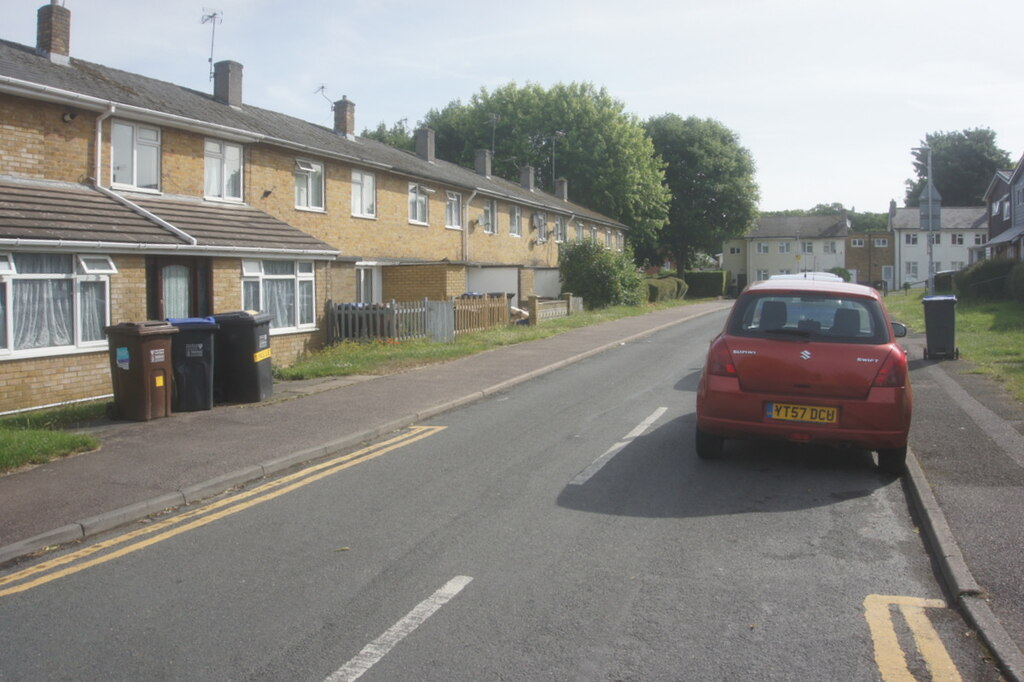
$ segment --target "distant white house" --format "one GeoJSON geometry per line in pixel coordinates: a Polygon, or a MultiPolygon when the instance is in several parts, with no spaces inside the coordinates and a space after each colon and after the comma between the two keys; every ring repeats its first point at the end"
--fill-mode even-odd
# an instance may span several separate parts
{"type": "Polygon", "coordinates": [[[849,222],[845,215],[828,215],[824,216],[762,216],[753,230],[744,236],[726,241],[723,246],[722,267],[731,273],[732,283],[739,290],[751,282],[763,280],[775,275],[784,275],[805,272],[824,272],[836,267],[844,267],[846,238],[849,228],[849,222]]]}
{"type": "Polygon", "coordinates": [[[965,269],[975,261],[980,250],[976,247],[985,245],[988,237],[987,210],[985,206],[969,207],[943,207],[938,193],[929,183],[924,190],[919,207],[890,209],[889,228],[895,237],[896,287],[903,287],[906,283],[913,287],[925,286],[929,275],[928,242],[932,240],[931,260],[933,272],[965,269]],[[934,230],[927,230],[930,220],[934,230]]]}

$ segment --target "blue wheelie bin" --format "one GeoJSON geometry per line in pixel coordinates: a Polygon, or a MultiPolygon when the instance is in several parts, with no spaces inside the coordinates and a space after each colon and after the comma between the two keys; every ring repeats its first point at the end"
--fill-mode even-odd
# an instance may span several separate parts
{"type": "Polygon", "coordinates": [[[214,344],[214,333],[219,327],[212,317],[199,318],[169,318],[167,322],[177,328],[179,333],[172,337],[171,350],[173,375],[172,410],[176,412],[208,410],[213,408],[214,344]]]}

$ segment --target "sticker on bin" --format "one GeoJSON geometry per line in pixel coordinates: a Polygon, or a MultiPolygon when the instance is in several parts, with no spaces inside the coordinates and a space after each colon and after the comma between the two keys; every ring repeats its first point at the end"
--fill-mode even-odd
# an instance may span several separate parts
{"type": "Polygon", "coordinates": [[[130,369],[130,360],[129,349],[126,347],[116,347],[116,364],[119,369],[127,371],[130,369]]]}
{"type": "Polygon", "coordinates": [[[253,359],[254,363],[258,363],[271,357],[271,348],[266,348],[266,349],[253,354],[253,359]]]}
{"type": "Polygon", "coordinates": [[[165,360],[165,349],[161,348],[155,349],[150,349],[151,363],[163,363],[165,360]]]}
{"type": "Polygon", "coordinates": [[[259,348],[265,348],[269,347],[269,336],[265,334],[258,335],[257,343],[259,348]]]}
{"type": "Polygon", "coordinates": [[[185,355],[189,358],[202,358],[204,355],[204,344],[200,343],[185,344],[185,355]]]}
{"type": "Polygon", "coordinates": [[[155,378],[155,386],[159,388],[164,386],[164,379],[163,375],[157,375],[155,378]]]}

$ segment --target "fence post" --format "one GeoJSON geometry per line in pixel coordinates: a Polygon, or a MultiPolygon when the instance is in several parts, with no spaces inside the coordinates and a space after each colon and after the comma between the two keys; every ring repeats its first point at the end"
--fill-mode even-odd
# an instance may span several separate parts
{"type": "Polygon", "coordinates": [[[572,314],[572,292],[566,292],[561,295],[562,300],[565,302],[566,308],[566,317],[572,314]]]}
{"type": "Polygon", "coordinates": [[[535,295],[531,295],[528,300],[527,308],[529,315],[529,323],[531,326],[539,323],[539,298],[535,295]]]}

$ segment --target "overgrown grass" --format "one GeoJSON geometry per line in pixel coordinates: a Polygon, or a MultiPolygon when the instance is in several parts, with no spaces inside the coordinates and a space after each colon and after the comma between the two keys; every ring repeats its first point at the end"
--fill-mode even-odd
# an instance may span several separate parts
{"type": "Polygon", "coordinates": [[[105,414],[106,402],[96,401],[48,410],[0,418],[0,472],[7,472],[31,464],[41,464],[56,458],[95,449],[100,445],[95,437],[72,432],[68,430],[99,419],[105,414]]]}
{"type": "MultiPolygon", "coordinates": [[[[977,372],[990,376],[1001,383],[1016,400],[1024,403],[1024,304],[1007,300],[974,302],[960,298],[955,305],[955,341],[961,357],[971,362],[977,372]]],[[[893,319],[903,322],[916,332],[925,333],[923,291],[916,290],[909,293],[899,292],[888,295],[885,301],[893,319]]]]}
{"type": "Polygon", "coordinates": [[[548,321],[536,326],[515,325],[487,331],[456,336],[456,342],[448,344],[419,340],[405,341],[397,343],[384,341],[356,342],[344,342],[304,356],[288,368],[275,368],[275,376],[280,379],[291,380],[336,376],[388,374],[434,363],[444,362],[499,347],[548,337],[573,329],[592,325],[620,318],[644,314],[656,310],[690,304],[696,301],[672,301],[641,306],[616,306],[548,321]]]}

